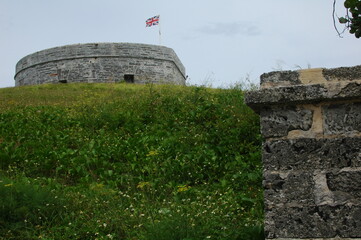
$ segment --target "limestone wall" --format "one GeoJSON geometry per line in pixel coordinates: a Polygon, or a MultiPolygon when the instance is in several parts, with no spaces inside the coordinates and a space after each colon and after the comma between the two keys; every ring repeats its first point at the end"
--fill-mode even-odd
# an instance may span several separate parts
{"type": "Polygon", "coordinates": [[[261,90],[247,93],[245,102],[261,115],[261,132],[264,138],[263,151],[264,176],[265,228],[267,239],[361,239],[361,66],[331,69],[314,69],[295,71],[273,72],[261,75],[261,90]]]}
{"type": "Polygon", "coordinates": [[[172,49],[163,46],[129,43],[92,43],[88,44],[77,44],[64,46],[48,49],[31,54],[25,57],[16,64],[15,86],[40,84],[44,83],[73,82],[116,82],[125,80],[125,75],[133,76],[135,83],[162,83],[185,84],[185,69],[176,54],[172,49]]]}

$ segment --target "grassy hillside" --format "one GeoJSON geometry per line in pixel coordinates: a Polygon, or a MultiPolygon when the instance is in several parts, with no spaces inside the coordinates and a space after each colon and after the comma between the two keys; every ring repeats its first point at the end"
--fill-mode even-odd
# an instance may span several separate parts
{"type": "Polygon", "coordinates": [[[261,224],[263,218],[262,203],[259,119],[243,102],[243,92],[238,89],[211,89],[199,87],[111,84],[61,84],[0,89],[0,239],[112,239],[145,240],[262,239],[261,224]]]}

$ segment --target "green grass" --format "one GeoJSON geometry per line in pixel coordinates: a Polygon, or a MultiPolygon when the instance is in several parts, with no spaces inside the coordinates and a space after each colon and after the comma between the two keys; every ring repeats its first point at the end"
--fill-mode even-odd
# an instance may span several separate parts
{"type": "Polygon", "coordinates": [[[198,240],[208,239],[227,240],[253,240],[264,239],[262,224],[263,218],[260,137],[258,116],[243,103],[243,91],[239,89],[213,89],[201,87],[186,87],[162,85],[92,84],[60,84],[0,89],[0,239],[63,239],[198,240]]]}

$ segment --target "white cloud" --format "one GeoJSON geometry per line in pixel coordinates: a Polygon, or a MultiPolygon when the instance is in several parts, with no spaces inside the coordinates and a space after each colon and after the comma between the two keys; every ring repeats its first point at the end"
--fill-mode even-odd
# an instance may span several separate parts
{"type": "Polygon", "coordinates": [[[252,36],[259,35],[261,32],[257,25],[253,23],[245,22],[230,22],[226,23],[218,22],[219,23],[214,23],[203,26],[197,29],[196,31],[202,33],[210,35],[219,35],[230,36],[241,35],[252,36]]]}

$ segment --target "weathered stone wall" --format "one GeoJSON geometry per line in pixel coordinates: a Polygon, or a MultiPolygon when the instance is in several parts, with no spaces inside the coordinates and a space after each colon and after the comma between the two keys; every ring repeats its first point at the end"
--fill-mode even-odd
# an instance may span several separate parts
{"type": "Polygon", "coordinates": [[[273,72],[261,75],[261,90],[247,93],[245,102],[261,115],[261,132],[264,138],[263,151],[264,177],[265,229],[267,239],[361,239],[361,65],[356,67],[329,69],[314,69],[295,71],[273,72]]]}
{"type": "Polygon", "coordinates": [[[26,56],[16,64],[15,86],[40,84],[44,83],[73,82],[116,82],[124,80],[124,75],[130,75],[134,76],[134,83],[169,83],[185,85],[185,69],[177,56],[173,50],[169,48],[161,46],[129,43],[93,43],[89,44],[80,44],[70,45],[48,49],[26,56]]]}

